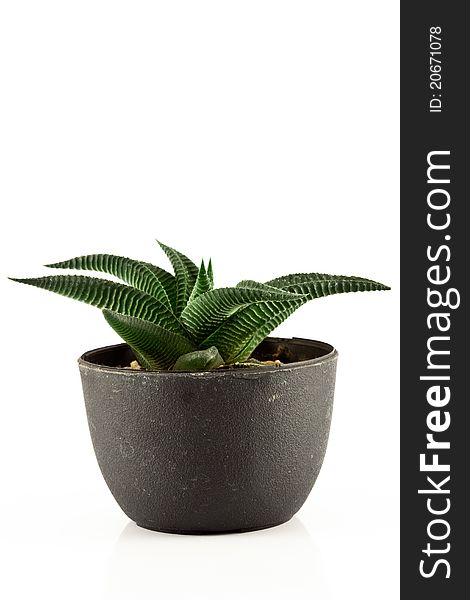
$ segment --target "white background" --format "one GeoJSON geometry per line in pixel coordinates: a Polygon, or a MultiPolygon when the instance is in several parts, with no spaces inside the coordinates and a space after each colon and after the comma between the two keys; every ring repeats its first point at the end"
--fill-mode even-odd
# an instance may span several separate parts
{"type": "Polygon", "coordinates": [[[2,351],[1,472],[0,595],[6,599],[223,599],[296,598],[386,600],[398,597],[398,2],[355,1],[118,1],[5,1],[0,4],[0,139],[2,351]],[[43,264],[98,251],[121,254],[169,266],[153,239],[158,238],[197,259],[212,255],[218,287],[249,278],[263,281],[290,272],[315,271],[368,276],[393,286],[392,292],[335,296],[307,304],[279,328],[278,333],[332,342],[340,354],[332,431],[322,472],[306,504],[290,523],[271,530],[239,535],[198,537],[174,536],[140,530],[122,514],[101,478],[89,438],[76,359],[86,349],[120,341],[95,308],[6,280],[6,276],[46,275],[43,264]]]}

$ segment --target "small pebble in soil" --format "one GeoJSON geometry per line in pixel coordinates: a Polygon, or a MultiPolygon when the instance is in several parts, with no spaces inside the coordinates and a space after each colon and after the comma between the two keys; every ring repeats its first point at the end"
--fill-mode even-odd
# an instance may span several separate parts
{"type": "Polygon", "coordinates": [[[137,360],[133,360],[130,364],[130,365],[123,368],[127,369],[136,370],[141,370],[142,368],[140,364],[139,364],[137,360]]]}

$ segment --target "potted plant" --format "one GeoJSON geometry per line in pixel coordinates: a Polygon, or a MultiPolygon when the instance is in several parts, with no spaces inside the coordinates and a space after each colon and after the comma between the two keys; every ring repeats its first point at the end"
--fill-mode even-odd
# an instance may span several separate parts
{"type": "Polygon", "coordinates": [[[337,351],[327,343],[297,338],[290,339],[265,337],[306,301],[332,294],[361,291],[385,290],[389,287],[366,278],[313,273],[282,276],[264,283],[246,280],[233,287],[214,289],[211,261],[198,267],[186,256],[160,242],[174,269],[174,275],[152,264],[109,254],[86,255],[46,266],[54,268],[103,272],[119,278],[123,283],[82,275],[63,275],[13,280],[41,288],[97,306],[125,343],[86,352],[79,360],[89,427],[98,463],[112,494],[125,513],[140,526],[164,532],[195,533],[246,531],[274,526],[289,520],[301,507],[313,487],[324,458],[331,419],[337,357],[337,351]]]}

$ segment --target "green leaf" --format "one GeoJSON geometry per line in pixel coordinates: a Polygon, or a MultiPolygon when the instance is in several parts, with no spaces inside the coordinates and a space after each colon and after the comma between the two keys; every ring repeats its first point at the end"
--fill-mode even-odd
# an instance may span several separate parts
{"type": "Polygon", "coordinates": [[[88,270],[107,273],[117,277],[129,285],[138,289],[152,296],[172,309],[171,299],[176,300],[176,285],[174,276],[166,271],[151,264],[119,256],[107,254],[93,254],[73,258],[65,261],[44,265],[50,268],[88,270]]]}
{"type": "Polygon", "coordinates": [[[213,286],[210,278],[205,268],[204,261],[202,261],[201,264],[196,281],[192,290],[188,303],[189,304],[197,298],[203,294],[211,290],[213,286]]]}
{"type": "Polygon", "coordinates": [[[186,330],[167,306],[148,294],[126,285],[104,279],[77,275],[58,275],[38,278],[18,279],[12,280],[40,288],[77,300],[90,304],[99,308],[105,308],[122,314],[147,320],[170,330],[184,334],[186,330]]]}
{"type": "Polygon", "coordinates": [[[218,367],[224,365],[224,361],[220,355],[217,348],[213,346],[204,350],[198,350],[183,355],[179,357],[173,367],[173,370],[178,371],[204,371],[217,368],[218,367]]]}
{"type": "Polygon", "coordinates": [[[209,259],[209,261],[207,269],[207,275],[209,279],[210,283],[210,289],[213,289],[214,287],[214,279],[213,272],[212,259],[209,259]]]}
{"type": "Polygon", "coordinates": [[[169,369],[180,356],[192,351],[196,348],[189,340],[178,334],[167,330],[160,326],[142,319],[123,315],[104,308],[103,313],[108,323],[133,350],[141,365],[146,368],[156,370],[169,369]]]}
{"type": "Polygon", "coordinates": [[[296,310],[309,300],[333,294],[360,291],[368,291],[385,290],[389,288],[383,284],[359,277],[340,276],[312,273],[290,275],[272,280],[264,284],[249,281],[239,283],[253,289],[258,285],[270,289],[275,288],[301,296],[291,300],[269,301],[245,307],[234,314],[223,323],[200,344],[201,348],[216,344],[226,363],[245,361],[262,340],[296,310]]]}
{"type": "Polygon", "coordinates": [[[320,273],[301,273],[280,277],[266,282],[267,285],[295,293],[305,294],[311,299],[339,293],[390,290],[388,286],[372,280],[360,277],[354,276],[333,275],[320,273]]]}
{"type": "Polygon", "coordinates": [[[262,289],[266,291],[279,291],[280,288],[269,285],[265,283],[258,282],[253,280],[244,280],[236,284],[237,289],[238,288],[245,288],[262,289]]]}
{"type": "Polygon", "coordinates": [[[225,321],[199,345],[203,348],[216,344],[226,363],[242,362],[248,359],[252,352],[265,337],[303,304],[308,301],[302,297],[297,299],[259,302],[245,307],[238,311],[225,321]]]}
{"type": "Polygon", "coordinates": [[[165,245],[157,240],[157,241],[169,259],[174,269],[176,281],[176,294],[175,312],[178,317],[187,304],[198,275],[198,268],[189,258],[170,247],[165,245]]]}
{"type": "MultiPolygon", "coordinates": [[[[244,307],[269,301],[283,301],[300,299],[299,295],[276,289],[271,289],[231,287],[212,290],[200,296],[193,302],[186,307],[181,315],[182,322],[197,342],[201,342],[209,336],[225,321],[232,315],[244,307]]],[[[205,344],[205,347],[217,344],[205,344]]],[[[222,351],[219,347],[223,357],[226,358],[222,351]]]]}

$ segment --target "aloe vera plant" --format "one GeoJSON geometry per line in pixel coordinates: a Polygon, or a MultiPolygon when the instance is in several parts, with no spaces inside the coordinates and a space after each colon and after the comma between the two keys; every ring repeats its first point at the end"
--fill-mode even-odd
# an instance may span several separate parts
{"type": "Polygon", "coordinates": [[[215,288],[211,260],[206,266],[203,260],[199,268],[185,255],[159,242],[174,268],[174,275],[152,264],[119,256],[104,254],[85,255],[45,266],[52,268],[101,272],[114,276],[125,283],[81,275],[57,275],[35,278],[11,278],[15,281],[48,290],[101,308],[107,322],[132,349],[141,366],[153,370],[205,370],[246,361],[261,341],[275,328],[307,301],[329,295],[350,292],[388,290],[389,286],[361,277],[308,273],[294,274],[276,278],[264,283],[248,280],[241,281],[235,287],[215,288]]]}

